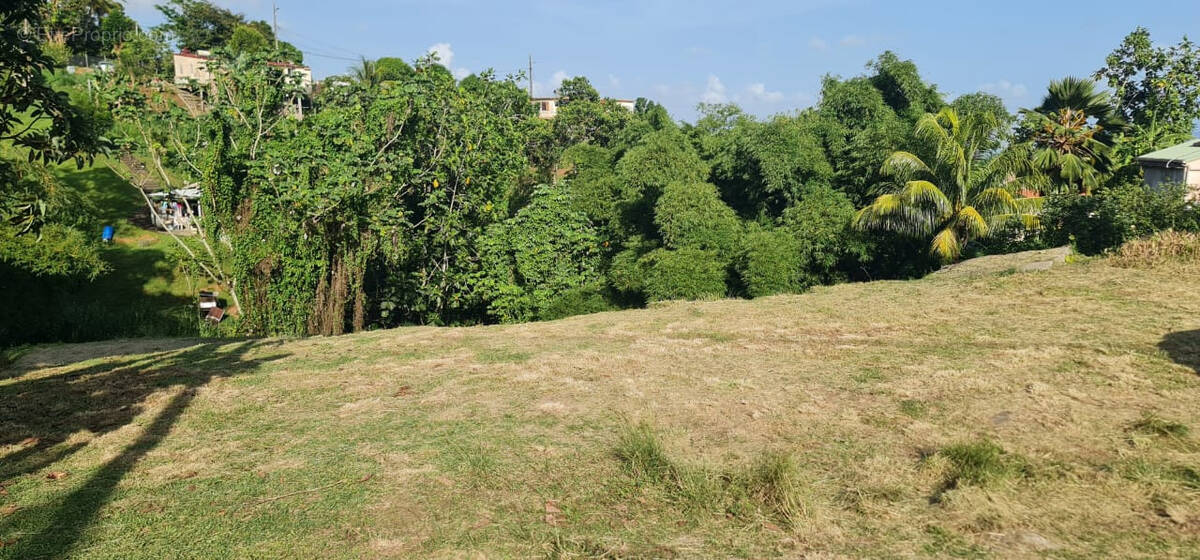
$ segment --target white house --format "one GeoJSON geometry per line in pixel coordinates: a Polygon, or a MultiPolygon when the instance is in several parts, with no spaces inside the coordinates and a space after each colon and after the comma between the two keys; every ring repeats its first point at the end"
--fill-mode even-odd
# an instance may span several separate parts
{"type": "MultiPolygon", "coordinates": [[[[552,119],[557,116],[558,108],[561,98],[557,97],[544,97],[538,98],[534,97],[532,101],[538,109],[539,117],[545,119],[552,119]]],[[[631,100],[615,99],[614,102],[632,112],[635,110],[635,102],[631,100]]]]}
{"type": "MultiPolygon", "coordinates": [[[[211,60],[210,52],[201,50],[195,52],[184,50],[173,55],[175,74],[175,84],[182,86],[188,85],[193,80],[201,86],[205,86],[212,82],[212,75],[207,66],[207,61],[211,60]]],[[[271,66],[278,68],[287,76],[299,75],[302,86],[307,90],[311,90],[312,84],[312,71],[309,67],[286,62],[269,62],[271,66]]]]}

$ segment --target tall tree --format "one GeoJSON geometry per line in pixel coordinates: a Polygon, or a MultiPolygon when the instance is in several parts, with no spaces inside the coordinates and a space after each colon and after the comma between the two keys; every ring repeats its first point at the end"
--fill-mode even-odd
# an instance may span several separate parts
{"type": "Polygon", "coordinates": [[[1106,66],[1095,73],[1096,80],[1104,80],[1114,93],[1120,115],[1129,123],[1146,128],[1161,128],[1178,133],[1191,133],[1200,115],[1200,48],[1185,37],[1177,44],[1165,47],[1154,47],[1148,30],[1139,27],[1124,38],[1120,46],[1106,58],[1106,66]]]}
{"type": "Polygon", "coordinates": [[[555,91],[555,95],[561,99],[559,105],[566,105],[573,102],[594,102],[598,101],[602,98],[586,77],[582,76],[577,76],[563,81],[555,91]]]}
{"type": "Polygon", "coordinates": [[[244,17],[227,9],[219,7],[205,0],[169,0],[164,4],[157,4],[156,8],[167,20],[160,27],[170,35],[178,47],[189,50],[210,49],[224,46],[238,26],[246,23],[244,17]]]}
{"type": "Polygon", "coordinates": [[[1047,94],[1040,106],[1033,110],[1023,109],[1020,135],[1028,143],[1033,155],[1032,163],[1037,181],[1032,184],[1042,192],[1089,194],[1099,186],[1111,167],[1111,146],[1116,135],[1127,128],[1107,93],[1097,89],[1095,82],[1087,79],[1069,77],[1049,83],[1047,94]]]}
{"type": "Polygon", "coordinates": [[[991,158],[981,158],[981,148],[999,124],[986,113],[962,119],[954,109],[944,108],[936,114],[927,114],[918,121],[914,133],[921,152],[929,154],[925,159],[911,152],[899,151],[892,154],[883,165],[883,173],[893,179],[893,192],[879,196],[874,202],[856,213],[855,223],[859,228],[890,231],[929,240],[929,252],[944,262],[956,260],[971,240],[986,237],[1014,222],[1030,225],[1037,219],[1028,202],[1017,199],[1012,190],[1011,178],[1020,175],[1026,157],[1020,149],[1013,149],[991,158]]]}

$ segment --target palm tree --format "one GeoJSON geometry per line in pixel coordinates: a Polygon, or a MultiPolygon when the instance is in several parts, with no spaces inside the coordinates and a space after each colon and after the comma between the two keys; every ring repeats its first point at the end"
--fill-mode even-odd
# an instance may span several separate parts
{"type": "Polygon", "coordinates": [[[1037,223],[1036,206],[1039,199],[1023,199],[1013,195],[1013,189],[1028,164],[1028,154],[1024,148],[1017,146],[988,158],[982,147],[1001,125],[993,115],[982,113],[962,118],[951,108],[945,108],[935,114],[926,114],[918,120],[914,135],[925,158],[910,152],[898,151],[889,156],[882,168],[883,174],[894,179],[893,192],[879,196],[874,202],[857,213],[853,221],[857,228],[891,231],[915,237],[930,238],[930,253],[945,262],[957,260],[971,240],[987,237],[1014,223],[1033,228],[1037,223]]]}
{"type": "Polygon", "coordinates": [[[1090,125],[1086,113],[1070,108],[1062,108],[1049,115],[1029,111],[1025,112],[1026,120],[1025,126],[1032,129],[1029,134],[1033,168],[1038,170],[1036,183],[1040,191],[1071,192],[1082,194],[1089,194],[1100,185],[1106,171],[1112,166],[1111,150],[1107,144],[1098,138],[1102,127],[1090,125]]]}
{"type": "Polygon", "coordinates": [[[377,69],[375,61],[362,57],[359,65],[350,68],[351,76],[357,81],[369,88],[379,84],[379,73],[377,69]]]}
{"type": "Polygon", "coordinates": [[[1127,124],[1121,117],[1109,93],[1097,89],[1097,83],[1089,79],[1069,76],[1060,80],[1052,80],[1047,89],[1047,94],[1044,98],[1042,104],[1032,111],[1049,116],[1066,109],[1070,109],[1082,113],[1090,123],[1099,128],[1098,139],[1106,144],[1111,145],[1114,136],[1127,128],[1127,124]]]}
{"type": "Polygon", "coordinates": [[[1112,168],[1111,148],[1117,135],[1127,130],[1128,126],[1121,118],[1108,93],[1097,89],[1096,83],[1091,80],[1071,77],[1050,82],[1046,96],[1039,107],[1033,110],[1023,109],[1023,136],[1033,154],[1032,161],[1035,171],[1033,183],[1042,191],[1090,194],[1112,168]]]}

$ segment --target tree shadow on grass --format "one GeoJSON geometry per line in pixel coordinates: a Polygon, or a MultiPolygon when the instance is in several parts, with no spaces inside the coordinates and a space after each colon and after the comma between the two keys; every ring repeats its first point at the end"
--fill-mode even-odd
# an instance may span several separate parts
{"type": "Polygon", "coordinates": [[[1163,350],[1176,363],[1192,368],[1200,376],[1200,329],[1195,330],[1174,332],[1165,336],[1159,344],[1159,348],[1163,350]]]}
{"type": "MultiPolygon", "coordinates": [[[[281,352],[249,358],[248,353],[279,342],[245,341],[200,343],[187,348],[109,361],[72,371],[0,386],[0,431],[0,445],[25,445],[0,461],[0,485],[13,478],[37,472],[87,446],[83,443],[68,443],[70,436],[87,430],[98,437],[129,424],[146,409],[146,398],[163,390],[175,391],[168,404],[153,418],[138,438],[66,496],[50,515],[49,523],[36,523],[31,514],[24,519],[42,527],[38,533],[19,539],[10,551],[14,558],[62,557],[68,553],[104,505],[108,503],[120,480],[150,451],[165,438],[196,395],[198,389],[215,378],[230,377],[256,370],[264,363],[285,357],[281,352]]],[[[7,521],[15,527],[23,519],[19,513],[7,521]]]]}

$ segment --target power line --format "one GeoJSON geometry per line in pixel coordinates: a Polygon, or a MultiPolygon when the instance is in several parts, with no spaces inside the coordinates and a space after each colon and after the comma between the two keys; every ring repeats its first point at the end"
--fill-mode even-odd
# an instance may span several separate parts
{"type": "Polygon", "coordinates": [[[323,49],[329,49],[357,57],[362,58],[366,56],[354,50],[344,48],[337,45],[296,32],[292,30],[286,30],[287,36],[293,36],[307,43],[318,45],[323,49]]]}
{"type": "Polygon", "coordinates": [[[358,62],[362,59],[358,58],[354,58],[339,56],[316,52],[314,51],[301,49],[301,52],[307,55],[314,56],[331,59],[354,62],[358,62]]]}

